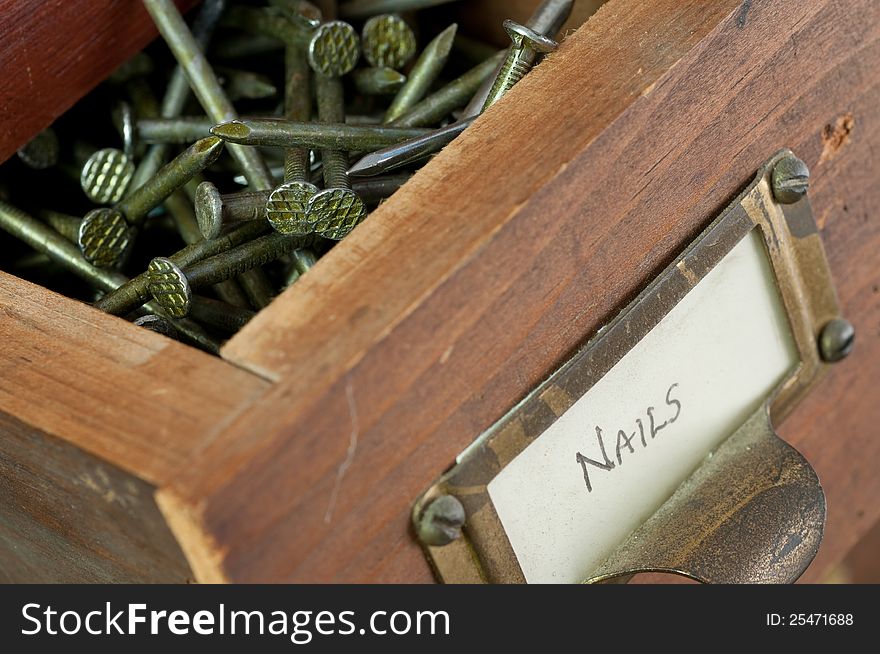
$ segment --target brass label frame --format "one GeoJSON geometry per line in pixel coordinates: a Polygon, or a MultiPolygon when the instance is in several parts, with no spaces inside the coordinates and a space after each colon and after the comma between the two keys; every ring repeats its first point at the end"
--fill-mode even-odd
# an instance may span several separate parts
{"type": "Polygon", "coordinates": [[[773,167],[792,152],[782,149],[763,166],[752,183],[635,300],[550,377],[483,434],[414,505],[413,516],[416,525],[426,506],[440,495],[455,495],[465,508],[466,518],[461,537],[444,546],[424,546],[438,577],[446,583],[525,583],[525,578],[486,488],[491,480],[601,378],[669,313],[732,249],[754,230],[760,231],[801,361],[755,413],[708,458],[646,522],[636,529],[603,564],[583,581],[593,582],[624,578],[637,572],[660,571],[683,575],[704,582],[793,582],[813,560],[821,540],[825,516],[824,495],[815,473],[803,456],[776,436],[773,426],[784,419],[827,369],[816,346],[824,325],[840,317],[837,298],[821,239],[807,197],[793,204],[778,204],[772,190],[773,167]]]}

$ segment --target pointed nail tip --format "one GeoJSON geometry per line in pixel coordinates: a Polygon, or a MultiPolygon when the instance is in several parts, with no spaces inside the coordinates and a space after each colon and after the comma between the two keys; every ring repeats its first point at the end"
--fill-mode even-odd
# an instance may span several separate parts
{"type": "Polygon", "coordinates": [[[435,50],[440,53],[448,53],[452,49],[457,32],[458,27],[457,23],[453,23],[436,37],[432,44],[435,50]]]}
{"type": "Polygon", "coordinates": [[[349,176],[358,177],[363,177],[374,176],[380,172],[374,163],[362,159],[354,164],[347,172],[349,176]]]}

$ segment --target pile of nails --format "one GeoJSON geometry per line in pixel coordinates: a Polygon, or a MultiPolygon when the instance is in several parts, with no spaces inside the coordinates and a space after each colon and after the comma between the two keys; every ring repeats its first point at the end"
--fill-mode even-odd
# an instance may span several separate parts
{"type": "Polygon", "coordinates": [[[402,186],[418,166],[448,144],[527,73],[539,57],[557,48],[554,38],[571,12],[573,0],[545,0],[525,24],[504,21],[513,44],[505,51],[459,34],[455,23],[442,30],[441,0],[351,0],[345,3],[268,0],[254,4],[204,0],[189,26],[171,0],[142,0],[163,39],[125,64],[101,87],[20,150],[7,184],[0,180],[0,227],[27,247],[6,247],[5,269],[93,303],[97,308],[217,354],[221,344],[365,219],[369,211],[402,186]],[[102,113],[112,120],[106,132],[91,127],[102,113]]]}

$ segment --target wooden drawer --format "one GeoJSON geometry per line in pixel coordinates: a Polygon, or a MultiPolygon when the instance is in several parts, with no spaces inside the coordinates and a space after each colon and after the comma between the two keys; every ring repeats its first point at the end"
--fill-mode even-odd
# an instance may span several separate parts
{"type": "MultiPolygon", "coordinates": [[[[880,517],[877,426],[880,422],[880,226],[874,214],[880,198],[880,6],[869,0],[741,1],[735,0],[611,0],[529,76],[225,346],[219,360],[5,274],[0,275],[0,431],[0,578],[7,581],[325,581],[428,582],[434,577],[410,530],[411,503],[473,439],[548,375],[638,292],[732,199],[770,155],[787,145],[809,164],[812,172],[811,202],[819,221],[844,312],[860,332],[857,352],[827,377],[779,430],[818,471],[829,501],[824,547],[804,579],[817,582],[880,517]]],[[[50,112],[18,124],[2,143],[4,158],[130,52],[122,47],[85,82],[55,95],[41,76],[28,87],[20,67],[5,104],[7,115],[28,116],[29,92],[50,112]]],[[[151,35],[138,1],[100,4],[131,7],[131,51],[151,35]]],[[[5,38],[0,61],[44,61],[5,38]]],[[[511,4],[485,0],[464,9],[491,13],[511,4]]],[[[17,21],[41,21],[51,26],[49,14],[14,14],[17,21]]],[[[523,1],[508,11],[515,17],[528,12],[523,1]]],[[[2,16],[24,3],[1,2],[2,16]]],[[[41,3],[47,13],[66,3],[41,3]]]]}

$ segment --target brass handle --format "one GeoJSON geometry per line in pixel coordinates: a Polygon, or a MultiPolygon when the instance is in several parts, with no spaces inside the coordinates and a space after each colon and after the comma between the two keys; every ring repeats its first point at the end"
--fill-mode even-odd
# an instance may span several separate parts
{"type": "Polygon", "coordinates": [[[822,539],[825,519],[825,497],[815,471],[800,453],[777,436],[771,422],[768,410],[766,405],[754,414],[644,523],[592,574],[587,583],[607,581],[642,572],[668,572],[683,575],[704,583],[791,583],[798,579],[815,557],[822,539]]]}

